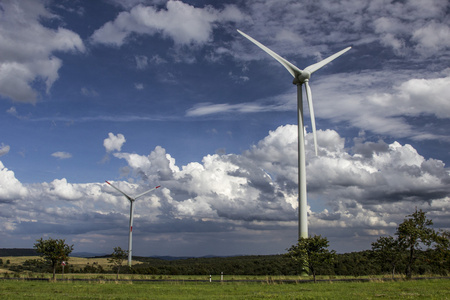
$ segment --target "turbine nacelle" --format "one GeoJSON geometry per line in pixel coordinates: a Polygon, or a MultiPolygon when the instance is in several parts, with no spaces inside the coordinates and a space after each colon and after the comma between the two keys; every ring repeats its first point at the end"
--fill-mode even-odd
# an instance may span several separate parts
{"type": "Polygon", "coordinates": [[[306,92],[306,96],[309,108],[310,116],[312,127],[314,142],[315,154],[318,155],[317,137],[316,130],[314,111],[313,107],[312,96],[311,90],[309,86],[309,81],[311,74],[318,70],[338,57],[346,52],[352,48],[348,47],[336,53],[321,61],[311,65],[307,67],[303,70],[299,68],[267,47],[251,37],[239,30],[237,30],[239,33],[252,42],[271,56],[287,69],[288,72],[294,77],[293,84],[299,86],[298,93],[301,98],[301,86],[304,85],[306,92]]]}
{"type": "Polygon", "coordinates": [[[294,77],[293,83],[294,85],[303,84],[311,78],[311,73],[309,71],[305,70],[303,70],[303,71],[294,77]]]}

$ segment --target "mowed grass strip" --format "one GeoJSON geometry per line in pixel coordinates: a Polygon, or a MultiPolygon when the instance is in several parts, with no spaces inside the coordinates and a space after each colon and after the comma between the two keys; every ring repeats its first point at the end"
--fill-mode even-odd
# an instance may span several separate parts
{"type": "Polygon", "coordinates": [[[109,282],[50,282],[11,280],[0,280],[0,299],[134,299],[266,299],[371,299],[375,298],[396,299],[411,298],[418,299],[450,299],[450,281],[446,279],[428,280],[385,282],[378,281],[370,282],[323,282],[316,284],[312,283],[290,284],[278,284],[233,282],[223,283],[215,282],[211,283],[207,282],[109,282]]]}

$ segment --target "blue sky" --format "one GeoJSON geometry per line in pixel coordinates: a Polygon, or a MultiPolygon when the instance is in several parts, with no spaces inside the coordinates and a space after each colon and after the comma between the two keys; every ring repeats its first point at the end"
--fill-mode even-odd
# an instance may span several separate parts
{"type": "Polygon", "coordinates": [[[424,210],[434,220],[436,228],[449,229],[450,161],[450,34],[448,1],[296,1],[138,1],[62,1],[0,1],[0,247],[31,247],[39,237],[65,238],[79,252],[110,253],[115,246],[126,248],[129,203],[103,182],[109,179],[132,195],[159,184],[161,188],[136,202],[134,253],[138,255],[221,255],[282,253],[297,240],[297,143],[296,89],[289,74],[282,66],[236,31],[242,30],[302,69],[348,46],[351,50],[314,74],[310,80],[318,132],[319,157],[314,155],[310,122],[306,113],[307,164],[309,231],[329,238],[332,249],[343,252],[367,249],[381,235],[394,234],[397,225],[417,207],[424,210]]]}

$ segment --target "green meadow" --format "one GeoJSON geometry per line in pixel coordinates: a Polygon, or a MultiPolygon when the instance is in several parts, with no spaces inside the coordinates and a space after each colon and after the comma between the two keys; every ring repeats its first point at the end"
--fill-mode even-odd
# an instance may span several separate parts
{"type": "Polygon", "coordinates": [[[343,282],[326,281],[315,284],[311,282],[301,283],[248,282],[202,282],[174,281],[169,282],[105,281],[59,281],[55,282],[45,281],[26,281],[20,280],[0,280],[0,299],[150,299],[380,299],[450,299],[450,281],[446,279],[400,281],[343,282]]]}

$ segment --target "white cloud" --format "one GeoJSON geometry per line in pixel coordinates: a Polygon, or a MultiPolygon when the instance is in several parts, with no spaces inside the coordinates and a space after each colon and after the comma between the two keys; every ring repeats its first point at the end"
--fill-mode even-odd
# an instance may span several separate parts
{"type": "Polygon", "coordinates": [[[9,153],[10,150],[10,146],[8,145],[6,145],[2,143],[0,146],[0,156],[7,155],[5,154],[9,153]]]}
{"type": "Polygon", "coordinates": [[[28,119],[31,115],[32,114],[26,115],[28,116],[20,115],[19,113],[15,107],[13,106],[11,107],[5,112],[19,119],[23,120],[28,119]]]}
{"type": "Polygon", "coordinates": [[[198,103],[186,111],[186,116],[191,117],[198,117],[219,114],[234,114],[257,113],[265,112],[284,111],[295,110],[295,104],[292,97],[297,97],[290,94],[280,95],[276,97],[259,100],[252,102],[234,104],[224,103],[198,103]]]}
{"type": "Polygon", "coordinates": [[[0,4],[2,12],[2,25],[0,29],[0,95],[18,101],[35,103],[38,98],[39,93],[32,83],[37,82],[44,84],[47,94],[58,77],[58,71],[63,62],[52,54],[56,51],[85,51],[85,47],[79,35],[69,30],[60,27],[55,30],[44,27],[39,21],[43,19],[57,19],[47,10],[42,2],[30,0],[24,1],[7,1],[0,4]]]}
{"type": "Polygon", "coordinates": [[[426,57],[445,50],[450,48],[450,27],[446,24],[437,23],[432,21],[423,27],[419,28],[413,32],[412,40],[417,41],[416,51],[426,57]]]}
{"type": "MultiPolygon", "coordinates": [[[[190,233],[203,232],[196,243],[211,242],[210,235],[229,241],[243,240],[240,248],[264,241],[270,251],[282,251],[296,240],[297,200],[297,125],[288,125],[277,128],[243,154],[206,155],[200,163],[192,162],[182,167],[177,166],[174,158],[159,145],[148,155],[118,152],[113,155],[126,161],[138,184],[119,181],[113,183],[131,195],[136,195],[150,187],[161,184],[161,188],[136,202],[136,232],[140,245],[164,243],[158,238],[176,239],[180,243],[194,243],[189,238],[190,233]],[[271,248],[276,239],[278,247],[271,248]],[[259,241],[253,240],[256,233],[259,241]]],[[[315,157],[311,134],[306,135],[308,196],[310,232],[327,236],[340,251],[367,249],[379,234],[392,234],[396,226],[416,206],[427,211],[430,217],[442,228],[448,228],[450,174],[442,161],[422,157],[412,146],[398,143],[366,142],[362,133],[354,141],[354,147],[348,148],[343,137],[333,130],[318,130],[319,157],[315,157]],[[348,240],[352,240],[352,248],[347,248],[348,240]]],[[[14,173],[0,164],[0,226],[6,228],[3,234],[41,236],[45,234],[63,235],[69,240],[92,239],[105,240],[104,244],[95,245],[100,249],[116,246],[119,238],[126,240],[129,205],[124,196],[102,183],[71,184],[65,179],[56,179],[50,183],[37,183],[24,186],[14,177],[14,173]]],[[[109,141],[118,137],[111,134],[109,141]]]]}
{"type": "Polygon", "coordinates": [[[0,160],[0,204],[3,202],[7,202],[20,199],[25,197],[28,195],[27,190],[20,182],[19,180],[15,178],[15,175],[13,171],[9,170],[5,167],[0,160]]]}
{"type": "Polygon", "coordinates": [[[119,133],[120,134],[114,135],[112,132],[108,133],[108,138],[106,138],[103,142],[106,152],[119,151],[121,151],[121,148],[126,141],[124,135],[119,133]]]}
{"type": "Polygon", "coordinates": [[[83,188],[81,187],[83,186],[68,183],[66,179],[64,178],[60,180],[56,179],[54,180],[49,184],[44,184],[44,186],[48,188],[47,193],[52,196],[56,197],[57,199],[70,200],[76,200],[80,199],[83,195],[83,194],[79,189],[83,188]]]}
{"type": "MultiPolygon", "coordinates": [[[[299,56],[315,56],[319,58],[338,46],[361,45],[371,47],[374,42],[388,49],[392,50],[394,54],[411,59],[419,57],[442,57],[442,52],[447,52],[450,48],[448,44],[448,24],[447,13],[450,3],[445,0],[416,1],[412,0],[403,1],[365,0],[346,0],[333,3],[326,0],[316,0],[313,5],[305,5],[299,2],[295,3],[285,0],[276,1],[266,0],[264,1],[253,1],[246,3],[245,11],[251,20],[238,24],[242,30],[258,40],[284,57],[292,55],[299,56]]],[[[259,59],[265,55],[257,49],[245,48],[250,49],[251,53],[243,54],[241,42],[237,40],[233,45],[235,55],[240,60],[250,60],[259,59]]]]}
{"type": "Polygon", "coordinates": [[[160,55],[155,55],[151,58],[150,62],[156,65],[167,63],[167,61],[159,56],[160,55]]]}
{"type": "Polygon", "coordinates": [[[159,10],[151,6],[145,6],[140,4],[134,7],[128,12],[121,12],[114,21],[108,22],[94,32],[91,38],[93,42],[108,44],[119,46],[126,42],[126,38],[132,33],[152,35],[160,34],[173,40],[176,44],[180,45],[203,44],[210,41],[214,24],[218,22],[236,21],[242,19],[242,16],[238,9],[230,5],[221,10],[217,10],[209,6],[202,8],[198,8],[182,2],[169,0],[166,5],[167,8],[159,10]]]}
{"type": "MultiPolygon", "coordinates": [[[[443,119],[448,119],[450,115],[450,102],[445,95],[450,95],[450,77],[447,71],[442,72],[443,75],[428,78],[420,77],[414,78],[414,73],[397,72],[391,71],[391,77],[396,79],[389,84],[385,84],[385,71],[374,72],[372,71],[355,74],[340,73],[321,76],[315,73],[310,82],[316,118],[327,119],[335,123],[344,122],[358,128],[379,134],[392,136],[397,138],[408,137],[418,140],[427,140],[432,139],[449,140],[448,136],[438,134],[434,129],[421,126],[410,122],[406,117],[433,116],[443,119]]],[[[250,102],[236,104],[222,103],[198,103],[186,111],[186,116],[193,117],[198,117],[223,114],[234,114],[257,113],[269,111],[296,111],[296,89],[292,88],[288,93],[267,99],[260,99],[250,102]]]]}
{"type": "MultiPolygon", "coordinates": [[[[297,189],[296,185],[297,173],[296,153],[297,145],[296,139],[297,127],[292,125],[286,125],[270,133],[267,137],[241,156],[237,155],[207,155],[201,163],[191,163],[180,169],[175,164],[175,160],[159,146],[148,157],[136,154],[118,153],[116,157],[126,159],[131,169],[139,176],[152,183],[160,183],[170,190],[175,189],[187,196],[170,194],[172,201],[172,213],[178,213],[194,217],[198,215],[207,218],[221,217],[230,220],[249,220],[253,218],[261,220],[293,220],[295,214],[297,189]]],[[[319,149],[320,157],[313,156],[311,135],[307,135],[308,183],[312,199],[320,195],[328,199],[328,203],[333,209],[334,216],[348,215],[348,220],[361,214],[363,207],[370,215],[368,206],[382,202],[387,206],[399,203],[425,203],[434,199],[439,199],[449,192],[447,185],[450,179],[442,162],[430,159],[426,160],[409,145],[401,145],[397,142],[385,146],[381,143],[366,143],[359,139],[355,154],[346,153],[344,141],[334,130],[318,131],[319,149]],[[360,203],[361,207],[353,212],[340,211],[352,203],[360,203]]],[[[389,226],[381,217],[361,220],[364,226],[389,226]]],[[[345,221],[344,227],[352,225],[345,221]]]]}
{"type": "Polygon", "coordinates": [[[72,154],[68,153],[69,152],[65,152],[57,151],[59,152],[55,152],[50,155],[52,156],[59,159],[67,159],[72,157],[72,154]]]}
{"type": "Polygon", "coordinates": [[[17,109],[13,106],[14,107],[10,107],[6,112],[11,115],[17,117],[18,115],[17,109]]]}
{"type": "Polygon", "coordinates": [[[145,69],[148,65],[148,57],[143,55],[138,55],[140,56],[135,56],[136,65],[137,69],[141,70],[145,69]]]}
{"type": "Polygon", "coordinates": [[[427,79],[421,78],[408,80],[395,87],[396,93],[390,97],[393,99],[386,99],[391,103],[395,103],[393,114],[399,114],[418,116],[424,114],[432,114],[439,118],[449,118],[450,114],[450,102],[447,97],[450,93],[450,76],[445,77],[427,79]]]}
{"type": "Polygon", "coordinates": [[[329,119],[334,122],[344,121],[364,130],[369,130],[376,133],[396,137],[408,137],[419,140],[430,139],[449,139],[440,135],[433,130],[410,122],[406,117],[415,117],[427,115],[447,119],[450,114],[450,105],[445,96],[450,92],[450,76],[431,78],[425,78],[421,77],[415,78],[413,74],[392,72],[391,77],[398,78],[389,86],[384,85],[379,81],[384,79],[383,72],[373,72],[369,73],[349,74],[335,74],[311,79],[316,117],[329,119]]]}
{"type": "Polygon", "coordinates": [[[142,83],[135,83],[135,88],[138,90],[143,90],[144,88],[144,84],[142,83]]]}
{"type": "Polygon", "coordinates": [[[96,90],[84,87],[82,87],[81,90],[81,94],[85,96],[92,97],[97,97],[99,95],[97,91],[96,90]]]}

